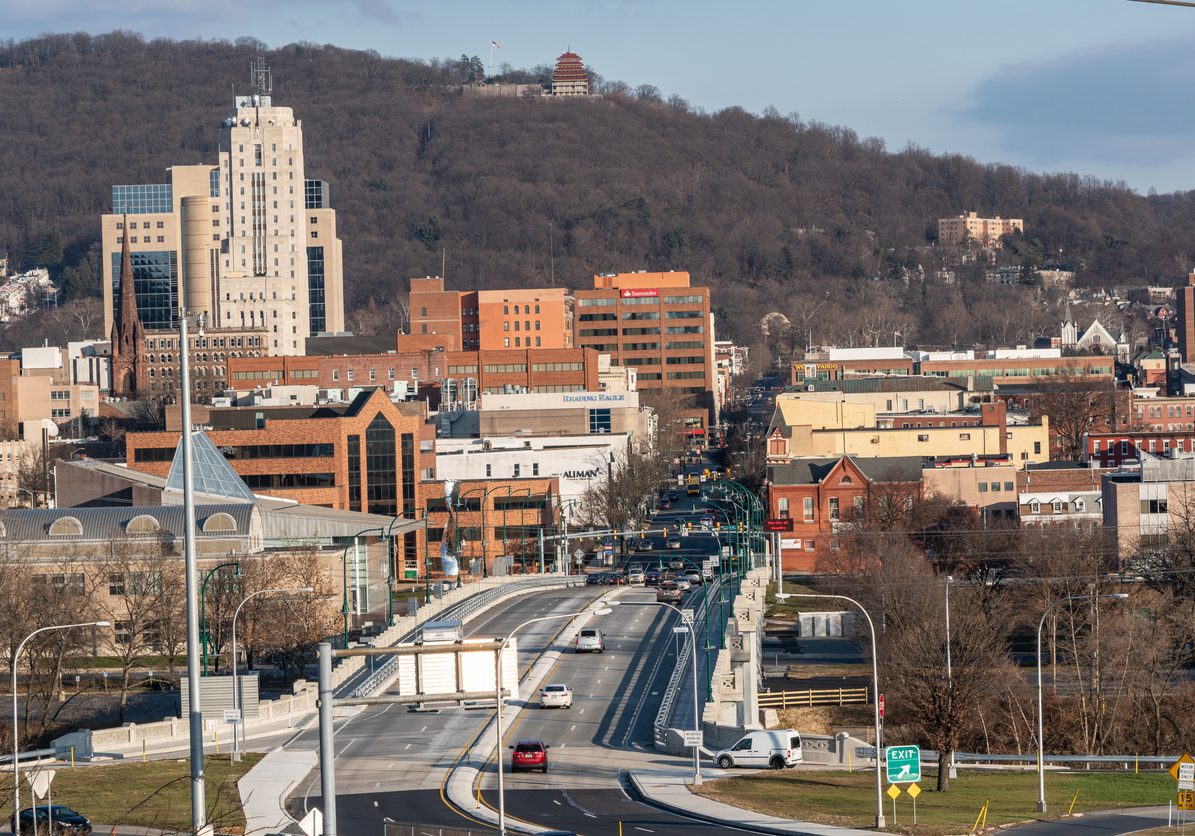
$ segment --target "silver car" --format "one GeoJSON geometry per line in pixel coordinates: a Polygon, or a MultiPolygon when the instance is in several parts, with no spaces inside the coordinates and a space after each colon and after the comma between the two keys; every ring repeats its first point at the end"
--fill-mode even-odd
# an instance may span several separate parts
{"type": "Polygon", "coordinates": [[[596,628],[584,628],[580,630],[575,642],[575,652],[579,653],[586,652],[591,652],[604,653],[604,636],[601,630],[596,628]]]}

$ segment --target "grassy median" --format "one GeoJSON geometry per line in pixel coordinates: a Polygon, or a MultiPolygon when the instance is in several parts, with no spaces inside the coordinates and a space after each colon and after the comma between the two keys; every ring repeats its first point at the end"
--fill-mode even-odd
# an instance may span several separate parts
{"type": "MultiPolygon", "coordinates": [[[[190,789],[188,760],[183,759],[84,765],[71,768],[57,767],[52,786],[54,803],[65,805],[85,815],[95,824],[134,825],[184,831],[190,828],[190,789]]],[[[235,782],[264,756],[258,753],[245,753],[240,763],[231,763],[228,756],[208,756],[205,760],[206,793],[210,822],[214,824],[217,833],[243,833],[245,823],[235,782]]],[[[5,808],[2,816],[6,822],[12,809],[5,808]]],[[[27,791],[23,796],[23,806],[29,805],[27,791]]]]}
{"type": "MultiPolygon", "coordinates": [[[[1047,817],[1036,814],[1037,785],[1035,772],[961,770],[946,794],[934,791],[936,775],[926,773],[917,802],[917,826],[913,825],[913,803],[904,791],[896,800],[895,815],[891,798],[883,796],[888,831],[942,836],[970,832],[985,802],[990,802],[986,821],[988,828],[1041,818],[1065,816],[1073,798],[1075,814],[1124,807],[1163,805],[1174,796],[1175,782],[1166,773],[1048,773],[1046,779],[1047,817]]],[[[875,805],[874,772],[800,772],[762,772],[709,782],[698,789],[699,794],[725,803],[784,818],[868,829],[874,825],[875,805]]]]}

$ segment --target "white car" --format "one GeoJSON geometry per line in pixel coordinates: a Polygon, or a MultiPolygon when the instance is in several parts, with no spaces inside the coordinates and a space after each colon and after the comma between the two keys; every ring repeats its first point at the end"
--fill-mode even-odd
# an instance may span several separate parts
{"type": "Polygon", "coordinates": [[[567,685],[556,683],[547,685],[541,690],[540,701],[541,708],[553,707],[571,709],[573,702],[573,693],[567,685]]]}

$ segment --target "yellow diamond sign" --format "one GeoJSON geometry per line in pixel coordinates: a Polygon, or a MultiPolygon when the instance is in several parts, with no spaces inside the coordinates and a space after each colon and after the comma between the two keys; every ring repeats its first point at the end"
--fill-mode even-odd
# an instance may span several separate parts
{"type": "Polygon", "coordinates": [[[906,788],[906,792],[914,799],[918,797],[922,792],[917,784],[911,784],[906,788]]]}
{"type": "Polygon", "coordinates": [[[901,793],[901,788],[895,784],[891,784],[888,789],[886,794],[894,801],[901,793]]]}
{"type": "Polygon", "coordinates": [[[1183,767],[1186,764],[1189,771],[1191,766],[1195,766],[1195,761],[1190,754],[1184,753],[1168,770],[1174,780],[1181,781],[1180,773],[1184,772],[1183,767]]]}

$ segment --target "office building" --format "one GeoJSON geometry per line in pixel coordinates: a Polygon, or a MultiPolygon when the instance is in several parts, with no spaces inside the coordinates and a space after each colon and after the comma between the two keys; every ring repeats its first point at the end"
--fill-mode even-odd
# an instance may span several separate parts
{"type": "Polygon", "coordinates": [[[636,386],[641,393],[656,393],[683,405],[683,431],[690,437],[703,438],[711,420],[716,420],[714,396],[714,337],[709,288],[691,286],[688,272],[596,274],[593,289],[575,291],[575,345],[610,354],[614,362],[636,370],[636,386]]]}
{"type": "Polygon", "coordinates": [[[572,347],[571,307],[564,288],[536,288],[478,291],[445,291],[443,277],[426,277],[410,279],[409,305],[410,331],[413,337],[439,335],[456,338],[456,344],[449,347],[472,351],[537,348],[558,349],[572,347]]]}
{"type": "Polygon", "coordinates": [[[1176,326],[1180,359],[1181,363],[1195,363],[1195,272],[1188,275],[1188,284],[1177,289],[1176,298],[1176,326]]]}
{"type": "Polygon", "coordinates": [[[111,212],[102,217],[105,334],[119,321],[121,250],[128,243],[137,314],[147,337],[176,328],[179,307],[203,316],[206,336],[258,334],[264,354],[301,355],[308,335],[343,330],[343,279],[341,243],[337,237],[335,211],[330,208],[327,182],[306,178],[302,126],[289,107],[275,106],[270,95],[269,70],[255,62],[253,95],[239,96],[220,127],[217,164],[171,166],[167,183],[113,186],[111,212]]]}

